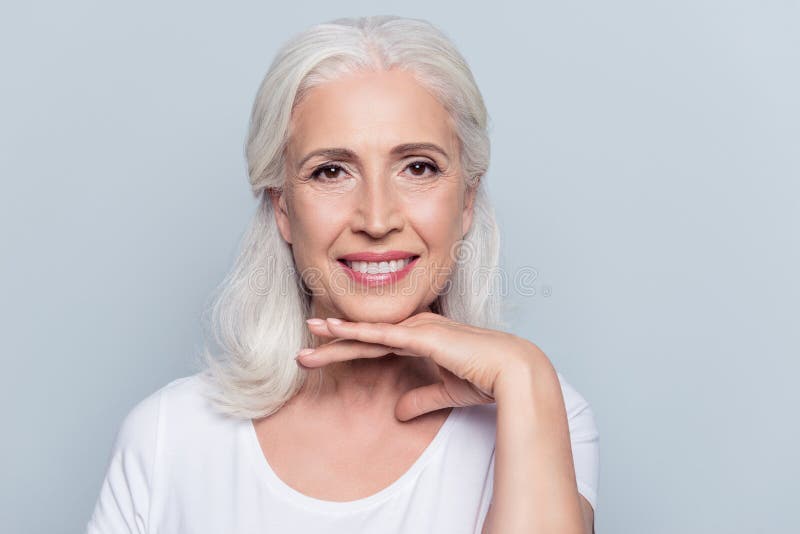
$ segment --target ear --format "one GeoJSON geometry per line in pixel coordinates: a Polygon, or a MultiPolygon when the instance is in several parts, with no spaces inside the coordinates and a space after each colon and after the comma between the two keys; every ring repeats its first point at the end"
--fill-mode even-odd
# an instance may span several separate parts
{"type": "Polygon", "coordinates": [[[474,204],[479,182],[477,182],[474,186],[466,188],[464,209],[462,213],[462,236],[465,236],[468,232],[472,224],[474,209],[474,204]]]}
{"type": "Polygon", "coordinates": [[[272,204],[273,210],[278,228],[283,238],[288,244],[292,244],[291,232],[288,213],[284,191],[282,189],[274,188],[270,188],[268,193],[272,204]]]}

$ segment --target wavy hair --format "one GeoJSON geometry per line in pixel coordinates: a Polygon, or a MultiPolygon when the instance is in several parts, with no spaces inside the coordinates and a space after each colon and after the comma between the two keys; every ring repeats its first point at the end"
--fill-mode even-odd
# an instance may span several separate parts
{"type": "Polygon", "coordinates": [[[283,187],[286,148],[292,110],[313,87],[357,71],[403,69],[413,74],[419,83],[432,92],[448,111],[460,143],[460,161],[466,186],[476,188],[472,226],[459,243],[447,290],[438,294],[430,309],[456,321],[486,328],[500,328],[502,303],[496,275],[499,261],[499,230],[484,185],[490,154],[487,110],[469,67],[450,39],[440,30],[425,20],[386,15],[342,18],[310,27],[290,39],[277,53],[259,87],[252,110],[245,150],[251,187],[259,205],[241,240],[233,267],[215,291],[210,305],[203,311],[205,344],[199,356],[203,379],[212,386],[206,394],[219,412],[237,418],[259,418],[275,412],[301,388],[308,372],[298,368],[293,357],[300,348],[311,345],[312,337],[305,322],[311,310],[311,297],[297,271],[289,243],[284,241],[277,228],[269,193],[283,187]]]}

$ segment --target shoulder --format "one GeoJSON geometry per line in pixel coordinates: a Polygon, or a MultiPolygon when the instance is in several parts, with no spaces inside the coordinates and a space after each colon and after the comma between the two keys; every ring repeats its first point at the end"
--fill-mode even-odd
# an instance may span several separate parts
{"type": "Polygon", "coordinates": [[[192,381],[193,376],[186,376],[174,380],[164,385],[137,401],[124,417],[121,429],[132,431],[146,426],[153,421],[159,414],[162,399],[164,395],[172,390],[177,390],[186,389],[186,383],[192,381]]]}
{"type": "Polygon", "coordinates": [[[177,400],[183,400],[194,397],[198,388],[198,378],[196,374],[175,379],[139,400],[127,413],[123,419],[118,431],[117,440],[117,447],[143,446],[150,444],[149,438],[157,432],[165,401],[173,403],[177,400]]]}
{"type": "Polygon", "coordinates": [[[164,424],[163,414],[167,398],[176,399],[196,397],[197,379],[195,375],[174,380],[139,400],[126,414],[118,428],[115,442],[107,464],[106,473],[86,531],[91,534],[102,532],[146,532],[150,509],[150,500],[156,472],[158,451],[164,424]]]}
{"type": "Polygon", "coordinates": [[[122,461],[126,466],[136,469],[143,480],[152,480],[156,469],[158,453],[166,442],[192,425],[196,426],[201,419],[208,419],[211,410],[204,394],[205,384],[198,373],[173,380],[150,393],[134,404],[119,424],[112,453],[112,463],[116,460],[122,461]]]}

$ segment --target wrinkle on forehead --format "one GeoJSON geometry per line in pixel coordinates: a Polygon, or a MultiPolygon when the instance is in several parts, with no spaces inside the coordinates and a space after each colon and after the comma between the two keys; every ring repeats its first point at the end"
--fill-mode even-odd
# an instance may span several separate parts
{"type": "Polygon", "coordinates": [[[290,123],[290,135],[286,152],[289,165],[294,166],[306,153],[323,148],[348,148],[362,154],[387,154],[395,145],[413,142],[431,142],[442,146],[450,155],[451,160],[457,159],[459,144],[451,116],[435,96],[417,81],[411,72],[397,70],[360,73],[322,84],[310,90],[294,109],[290,123]]]}

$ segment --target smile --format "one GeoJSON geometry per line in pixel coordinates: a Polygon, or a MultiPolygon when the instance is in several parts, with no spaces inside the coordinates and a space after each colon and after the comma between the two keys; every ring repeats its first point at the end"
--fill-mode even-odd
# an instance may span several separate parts
{"type": "Polygon", "coordinates": [[[359,283],[370,286],[382,285],[394,283],[400,280],[408,274],[416,263],[420,256],[402,252],[393,251],[388,253],[360,253],[350,254],[338,259],[339,264],[343,266],[344,270],[350,278],[359,283]]]}
{"type": "Polygon", "coordinates": [[[350,261],[342,260],[346,265],[353,270],[363,273],[373,274],[395,272],[401,270],[409,264],[413,259],[409,257],[404,259],[378,262],[356,261],[350,261]]]}

